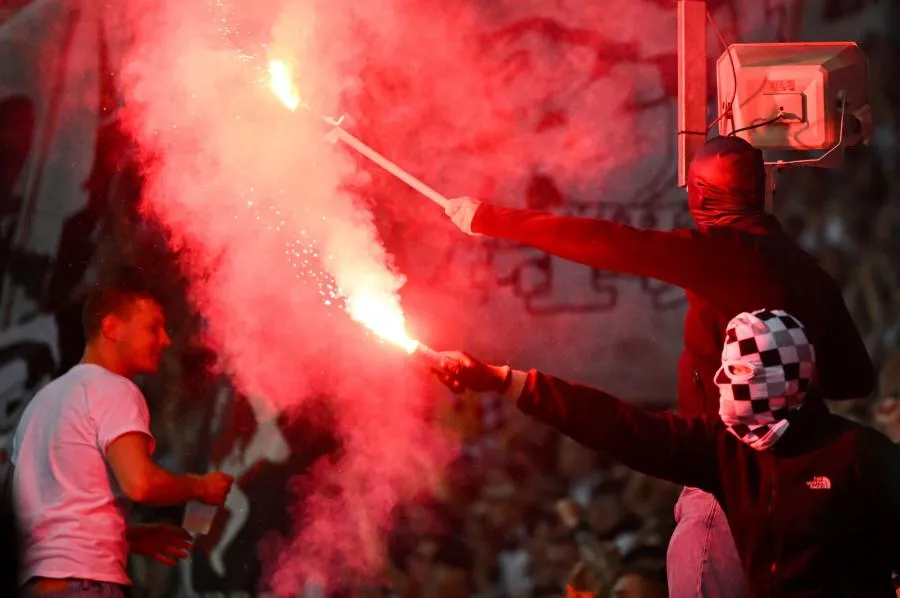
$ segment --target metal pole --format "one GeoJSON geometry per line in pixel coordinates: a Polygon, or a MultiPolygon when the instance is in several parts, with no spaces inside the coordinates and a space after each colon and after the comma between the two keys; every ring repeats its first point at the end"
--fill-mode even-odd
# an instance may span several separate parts
{"type": "Polygon", "coordinates": [[[688,165],[697,151],[706,142],[707,112],[707,0],[677,0],[678,118],[678,183],[681,188],[686,186],[688,165]]]}

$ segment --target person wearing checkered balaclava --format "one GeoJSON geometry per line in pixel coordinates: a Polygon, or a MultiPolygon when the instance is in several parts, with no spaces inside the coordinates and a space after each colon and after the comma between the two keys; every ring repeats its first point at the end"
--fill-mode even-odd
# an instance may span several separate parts
{"type": "MultiPolygon", "coordinates": [[[[802,323],[786,311],[770,309],[739,313],[724,326],[718,371],[714,377],[719,393],[718,415],[650,411],[598,389],[566,381],[533,369],[524,371],[483,363],[462,352],[442,352],[437,377],[452,390],[502,394],[525,414],[551,426],[580,443],[621,461],[631,469],[709,494],[714,500],[706,518],[722,517],[737,554],[741,577],[729,587],[747,590],[750,596],[793,596],[859,598],[895,598],[892,571],[900,571],[900,447],[878,431],[830,412],[826,403],[806,394],[813,388],[817,355],[802,323]]],[[[674,554],[691,572],[695,558],[714,575],[721,553],[674,554]]],[[[684,586],[670,583],[669,596],[684,597],[684,586]]],[[[695,576],[699,595],[712,598],[695,576]]],[[[714,551],[723,545],[714,542],[707,545],[714,551]]]]}
{"type": "Polygon", "coordinates": [[[762,310],[751,313],[742,313],[731,320],[726,330],[726,339],[722,354],[722,365],[714,378],[720,392],[720,416],[729,431],[754,449],[767,451],[783,435],[789,424],[788,415],[800,407],[812,382],[815,370],[815,350],[807,338],[803,326],[792,316],[781,310],[762,310]]]}

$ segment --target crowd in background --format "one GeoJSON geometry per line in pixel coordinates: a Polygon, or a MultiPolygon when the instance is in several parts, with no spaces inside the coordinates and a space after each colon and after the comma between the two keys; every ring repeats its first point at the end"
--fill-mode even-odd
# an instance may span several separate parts
{"type": "Polygon", "coordinates": [[[449,473],[438,497],[430,503],[406,507],[391,543],[394,591],[400,596],[467,596],[463,584],[471,584],[479,596],[539,597],[560,595],[567,584],[604,595],[627,596],[665,597],[665,551],[674,523],[672,510],[680,488],[633,472],[621,465],[512,410],[510,404],[490,411],[462,399],[456,416],[470,426],[465,452],[449,473]],[[473,417],[480,419],[482,425],[471,427],[473,417]]]}

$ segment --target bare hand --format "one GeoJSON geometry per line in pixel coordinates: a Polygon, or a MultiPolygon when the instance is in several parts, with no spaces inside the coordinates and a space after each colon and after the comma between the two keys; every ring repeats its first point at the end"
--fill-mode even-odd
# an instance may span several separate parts
{"type": "Polygon", "coordinates": [[[128,526],[126,535],[131,553],[139,554],[153,558],[169,566],[175,566],[177,560],[188,556],[192,546],[192,539],[190,534],[180,527],[166,524],[139,524],[128,526]]]}
{"type": "Polygon", "coordinates": [[[234,482],[234,477],[220,472],[214,472],[199,477],[201,488],[201,494],[197,499],[208,505],[219,506],[223,505],[227,497],[234,482]]]}
{"type": "Polygon", "coordinates": [[[470,197],[452,198],[445,207],[445,212],[460,231],[473,236],[479,236],[472,231],[472,223],[476,213],[482,202],[470,197]]]}

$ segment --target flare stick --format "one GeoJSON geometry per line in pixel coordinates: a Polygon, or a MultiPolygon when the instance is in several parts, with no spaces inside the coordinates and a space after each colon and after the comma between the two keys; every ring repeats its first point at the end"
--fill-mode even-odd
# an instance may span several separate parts
{"type": "Polygon", "coordinates": [[[436,369],[443,369],[442,364],[442,360],[440,354],[426,345],[419,343],[416,347],[412,354],[420,360],[432,367],[436,369]]]}
{"type": "Polygon", "coordinates": [[[331,119],[326,119],[333,127],[333,136],[380,166],[415,190],[443,208],[447,207],[449,200],[432,188],[367,145],[341,127],[331,119]]]}

